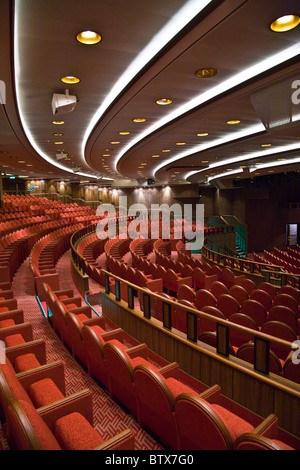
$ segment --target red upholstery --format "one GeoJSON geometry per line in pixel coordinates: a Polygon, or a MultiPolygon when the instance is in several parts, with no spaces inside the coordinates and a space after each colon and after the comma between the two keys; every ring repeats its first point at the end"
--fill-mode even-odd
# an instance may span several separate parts
{"type": "MultiPolygon", "coordinates": [[[[274,336],[292,343],[297,339],[297,337],[293,330],[287,325],[281,322],[275,321],[267,321],[263,326],[261,330],[264,333],[269,335],[274,336]]],[[[290,347],[270,342],[270,348],[278,357],[284,361],[287,357],[290,352],[290,347]]]]}
{"type": "MultiPolygon", "coordinates": [[[[200,318],[200,325],[201,333],[202,333],[210,331],[216,331],[216,322],[207,318],[201,317],[200,318]]],[[[225,316],[220,310],[215,307],[211,306],[209,306],[202,308],[201,311],[210,315],[217,318],[221,318],[222,320],[226,320],[225,316]]]]}
{"type": "MultiPolygon", "coordinates": [[[[231,345],[235,348],[237,348],[243,344],[247,343],[254,340],[254,334],[248,333],[234,328],[230,328],[229,336],[231,345]]],[[[246,315],[241,313],[237,313],[230,316],[228,320],[229,322],[246,327],[255,331],[258,331],[258,327],[254,320],[246,315]]]]}
{"type": "Polygon", "coordinates": [[[232,285],[229,290],[229,294],[236,299],[236,300],[239,304],[240,305],[248,299],[249,297],[248,293],[245,288],[239,285],[232,285]]]}
{"type": "Polygon", "coordinates": [[[300,359],[300,351],[297,356],[296,351],[291,351],[288,356],[284,363],[283,368],[283,373],[284,377],[296,383],[300,384],[300,372],[298,360],[300,359]]]}
{"type": "Polygon", "coordinates": [[[80,413],[74,412],[57,420],[55,424],[54,433],[63,450],[91,450],[103,443],[103,440],[100,435],[80,413]]]}
{"type": "Polygon", "coordinates": [[[274,300],[277,294],[276,288],[270,283],[266,282],[262,282],[259,286],[259,289],[262,290],[263,290],[268,293],[272,300],[274,300]]]}
{"type": "Polygon", "coordinates": [[[276,305],[275,302],[269,312],[269,321],[278,321],[284,323],[292,328],[296,335],[298,335],[298,317],[297,313],[296,313],[288,307],[280,304],[276,305]]]}
{"type": "Polygon", "coordinates": [[[38,381],[30,385],[29,390],[29,395],[35,407],[38,408],[62,399],[65,397],[56,385],[50,378],[46,378],[38,381]]]}
{"type": "Polygon", "coordinates": [[[265,308],[261,303],[257,301],[252,299],[249,299],[242,303],[240,311],[244,314],[252,318],[259,327],[261,327],[267,320],[267,312],[265,308]]]}
{"type": "MultiPolygon", "coordinates": [[[[236,353],[236,356],[241,359],[252,364],[254,364],[254,344],[252,343],[248,343],[240,346],[236,353]]],[[[282,371],[282,367],[281,363],[279,359],[273,351],[270,351],[269,356],[269,370],[270,372],[275,374],[280,375],[282,371]]]]}
{"type": "Polygon", "coordinates": [[[13,335],[7,336],[4,341],[5,341],[6,347],[10,347],[25,343],[25,341],[22,335],[20,334],[15,334],[13,335]]]}
{"type": "Polygon", "coordinates": [[[205,400],[195,396],[182,394],[178,396],[175,402],[175,414],[179,438],[179,450],[187,449],[192,450],[221,450],[232,449],[235,441],[239,436],[254,429],[253,425],[238,415],[220,405],[214,403],[210,404],[205,400]]]}
{"type": "Polygon", "coordinates": [[[40,362],[37,360],[36,356],[32,353],[27,353],[29,354],[24,354],[17,357],[16,358],[14,364],[14,368],[17,373],[20,372],[35,368],[40,366],[40,362]]]}
{"type": "Polygon", "coordinates": [[[271,296],[265,290],[261,289],[255,289],[251,294],[250,298],[259,302],[264,306],[267,312],[268,312],[271,307],[273,302],[271,296]]]}
{"type": "Polygon", "coordinates": [[[291,295],[284,293],[279,293],[275,298],[273,302],[273,306],[279,305],[284,306],[290,309],[297,315],[298,315],[298,304],[294,297],[291,296],[291,295]]]}
{"type": "Polygon", "coordinates": [[[215,281],[212,285],[211,287],[211,291],[217,300],[219,296],[223,294],[228,294],[228,289],[223,282],[219,281],[215,281]]]}
{"type": "Polygon", "coordinates": [[[226,318],[228,318],[233,314],[239,312],[240,308],[239,304],[238,303],[231,295],[227,294],[223,294],[218,297],[216,307],[224,314],[226,318]]]}
{"type": "Polygon", "coordinates": [[[203,307],[208,306],[216,306],[217,301],[213,294],[209,291],[205,289],[200,289],[196,294],[195,305],[198,310],[201,310],[203,307]]]}

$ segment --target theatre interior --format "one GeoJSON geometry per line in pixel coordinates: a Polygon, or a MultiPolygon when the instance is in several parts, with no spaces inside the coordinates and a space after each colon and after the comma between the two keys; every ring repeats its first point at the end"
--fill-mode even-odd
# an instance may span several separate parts
{"type": "Polygon", "coordinates": [[[0,0],[0,450],[77,450],[177,452],[204,450],[300,450],[300,2],[296,0],[0,0]]]}

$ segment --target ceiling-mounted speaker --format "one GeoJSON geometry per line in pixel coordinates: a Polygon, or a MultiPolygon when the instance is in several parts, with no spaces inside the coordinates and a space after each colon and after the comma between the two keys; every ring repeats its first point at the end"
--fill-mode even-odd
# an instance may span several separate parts
{"type": "Polygon", "coordinates": [[[53,115],[61,114],[65,114],[73,111],[78,101],[78,97],[74,95],[70,95],[68,89],[67,91],[66,89],[65,94],[53,94],[52,101],[52,107],[53,115]]]}

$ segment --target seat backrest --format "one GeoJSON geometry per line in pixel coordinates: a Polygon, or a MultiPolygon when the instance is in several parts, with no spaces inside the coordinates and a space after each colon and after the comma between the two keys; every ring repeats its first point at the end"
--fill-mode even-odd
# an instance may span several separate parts
{"type": "MultiPolygon", "coordinates": [[[[238,347],[250,341],[254,341],[254,335],[234,328],[230,328],[230,332],[229,335],[232,346],[238,347]]],[[[236,313],[229,317],[228,321],[235,324],[246,327],[255,331],[259,330],[258,326],[252,318],[242,313],[236,313]]]]}
{"type": "Polygon", "coordinates": [[[288,356],[284,363],[283,368],[283,374],[285,378],[290,380],[296,383],[300,384],[300,370],[299,365],[300,355],[300,351],[298,348],[299,354],[296,353],[296,351],[291,351],[288,356]],[[296,361],[294,357],[294,356],[296,356],[296,361]]]}
{"type": "Polygon", "coordinates": [[[296,300],[297,304],[299,304],[299,295],[298,290],[294,287],[287,285],[282,287],[281,287],[278,292],[278,294],[287,294],[291,296],[296,300]]]}
{"type": "Polygon", "coordinates": [[[272,300],[276,297],[277,293],[276,289],[271,283],[267,282],[262,282],[259,286],[258,288],[267,292],[270,296],[272,300]]]}
{"type": "Polygon", "coordinates": [[[245,433],[244,435],[239,437],[236,441],[234,447],[235,450],[244,450],[248,451],[253,450],[294,450],[282,442],[277,440],[273,440],[264,436],[254,433],[245,433]]]}
{"type": "MultiPolygon", "coordinates": [[[[268,321],[261,327],[261,332],[269,335],[274,336],[289,342],[292,343],[298,339],[294,331],[287,325],[281,322],[277,321],[268,321]]],[[[290,352],[290,348],[288,346],[277,344],[279,343],[270,342],[270,349],[274,351],[277,356],[281,359],[285,360],[290,352]]]]}
{"type": "Polygon", "coordinates": [[[195,292],[192,288],[184,284],[181,284],[178,289],[178,291],[177,296],[178,300],[186,300],[190,302],[194,303],[196,297],[196,293],[195,292]]]}
{"type": "Polygon", "coordinates": [[[283,305],[277,304],[279,305],[273,305],[270,310],[269,313],[269,321],[278,321],[284,323],[288,325],[292,328],[296,335],[297,335],[298,331],[298,317],[296,313],[288,307],[283,305]]]}
{"type": "Polygon", "coordinates": [[[7,424],[12,441],[13,448],[17,450],[62,450],[58,442],[48,426],[31,404],[21,400],[11,400],[8,409],[7,420],[7,424]]]}
{"type": "Polygon", "coordinates": [[[253,319],[260,328],[267,320],[267,312],[265,308],[261,303],[257,301],[252,299],[249,299],[242,303],[240,311],[244,314],[247,315],[253,319]]]}
{"type": "Polygon", "coordinates": [[[229,431],[222,420],[210,405],[199,397],[187,394],[180,394],[175,400],[175,416],[179,437],[179,450],[187,449],[192,450],[225,450],[233,448],[233,442],[229,431]]]}
{"type": "Polygon", "coordinates": [[[242,286],[247,292],[249,296],[252,292],[252,291],[256,289],[256,284],[251,279],[245,278],[239,278],[235,280],[235,285],[237,285],[242,286]]]}
{"type": "Polygon", "coordinates": [[[296,300],[290,295],[285,293],[281,293],[277,295],[274,300],[273,303],[274,306],[279,305],[281,305],[287,307],[297,314],[298,317],[298,304],[296,300]]]}
{"type": "Polygon", "coordinates": [[[228,294],[228,289],[223,282],[219,281],[216,281],[212,283],[211,287],[211,291],[213,295],[217,298],[221,295],[224,294],[228,294]]]}
{"type": "MultiPolygon", "coordinates": [[[[204,317],[200,317],[200,325],[201,333],[212,331],[215,332],[216,330],[216,321],[204,317]]],[[[201,309],[202,313],[206,313],[214,317],[219,318],[223,320],[227,320],[224,314],[214,306],[206,306],[201,309]]]]}
{"type": "Polygon", "coordinates": [[[232,285],[229,290],[229,294],[236,299],[239,304],[240,305],[249,298],[248,292],[247,292],[245,288],[239,285],[232,285]]]}
{"type": "Polygon", "coordinates": [[[222,311],[226,318],[229,318],[232,314],[237,313],[239,312],[240,308],[240,307],[237,301],[229,294],[223,294],[218,297],[216,307],[220,310],[222,311]]]}
{"type": "Polygon", "coordinates": [[[217,301],[213,294],[209,291],[205,289],[201,289],[197,291],[195,301],[195,305],[198,310],[201,310],[203,307],[208,306],[216,306],[217,301]]]}
{"type": "Polygon", "coordinates": [[[259,289],[255,289],[251,294],[250,298],[259,302],[266,308],[267,312],[268,312],[271,307],[273,302],[271,297],[265,290],[259,289]]]}

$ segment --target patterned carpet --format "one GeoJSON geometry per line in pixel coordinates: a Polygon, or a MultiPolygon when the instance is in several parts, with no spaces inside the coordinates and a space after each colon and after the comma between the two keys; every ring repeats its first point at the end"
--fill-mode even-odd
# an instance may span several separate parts
{"type": "MultiPolygon", "coordinates": [[[[43,316],[35,297],[33,279],[29,264],[28,258],[17,272],[12,285],[13,291],[19,307],[24,309],[25,317],[25,321],[29,321],[33,324],[34,339],[42,338],[46,341],[47,361],[50,362],[60,359],[65,363],[66,394],[70,394],[85,388],[89,388],[93,394],[94,426],[100,433],[105,440],[130,426],[135,435],[136,450],[162,450],[163,448],[159,443],[142,428],[138,424],[133,416],[126,413],[88,374],[73,358],[69,352],[62,344],[52,329],[47,320],[43,316]]],[[[71,288],[75,291],[71,275],[69,259],[69,252],[58,261],[57,270],[60,280],[60,289],[71,288]]],[[[0,424],[0,449],[8,450],[8,447],[3,430],[0,424]]],[[[99,291],[99,286],[92,281],[91,284],[91,293],[96,296],[99,291]]],[[[97,311],[102,310],[99,305],[97,311]]]]}

